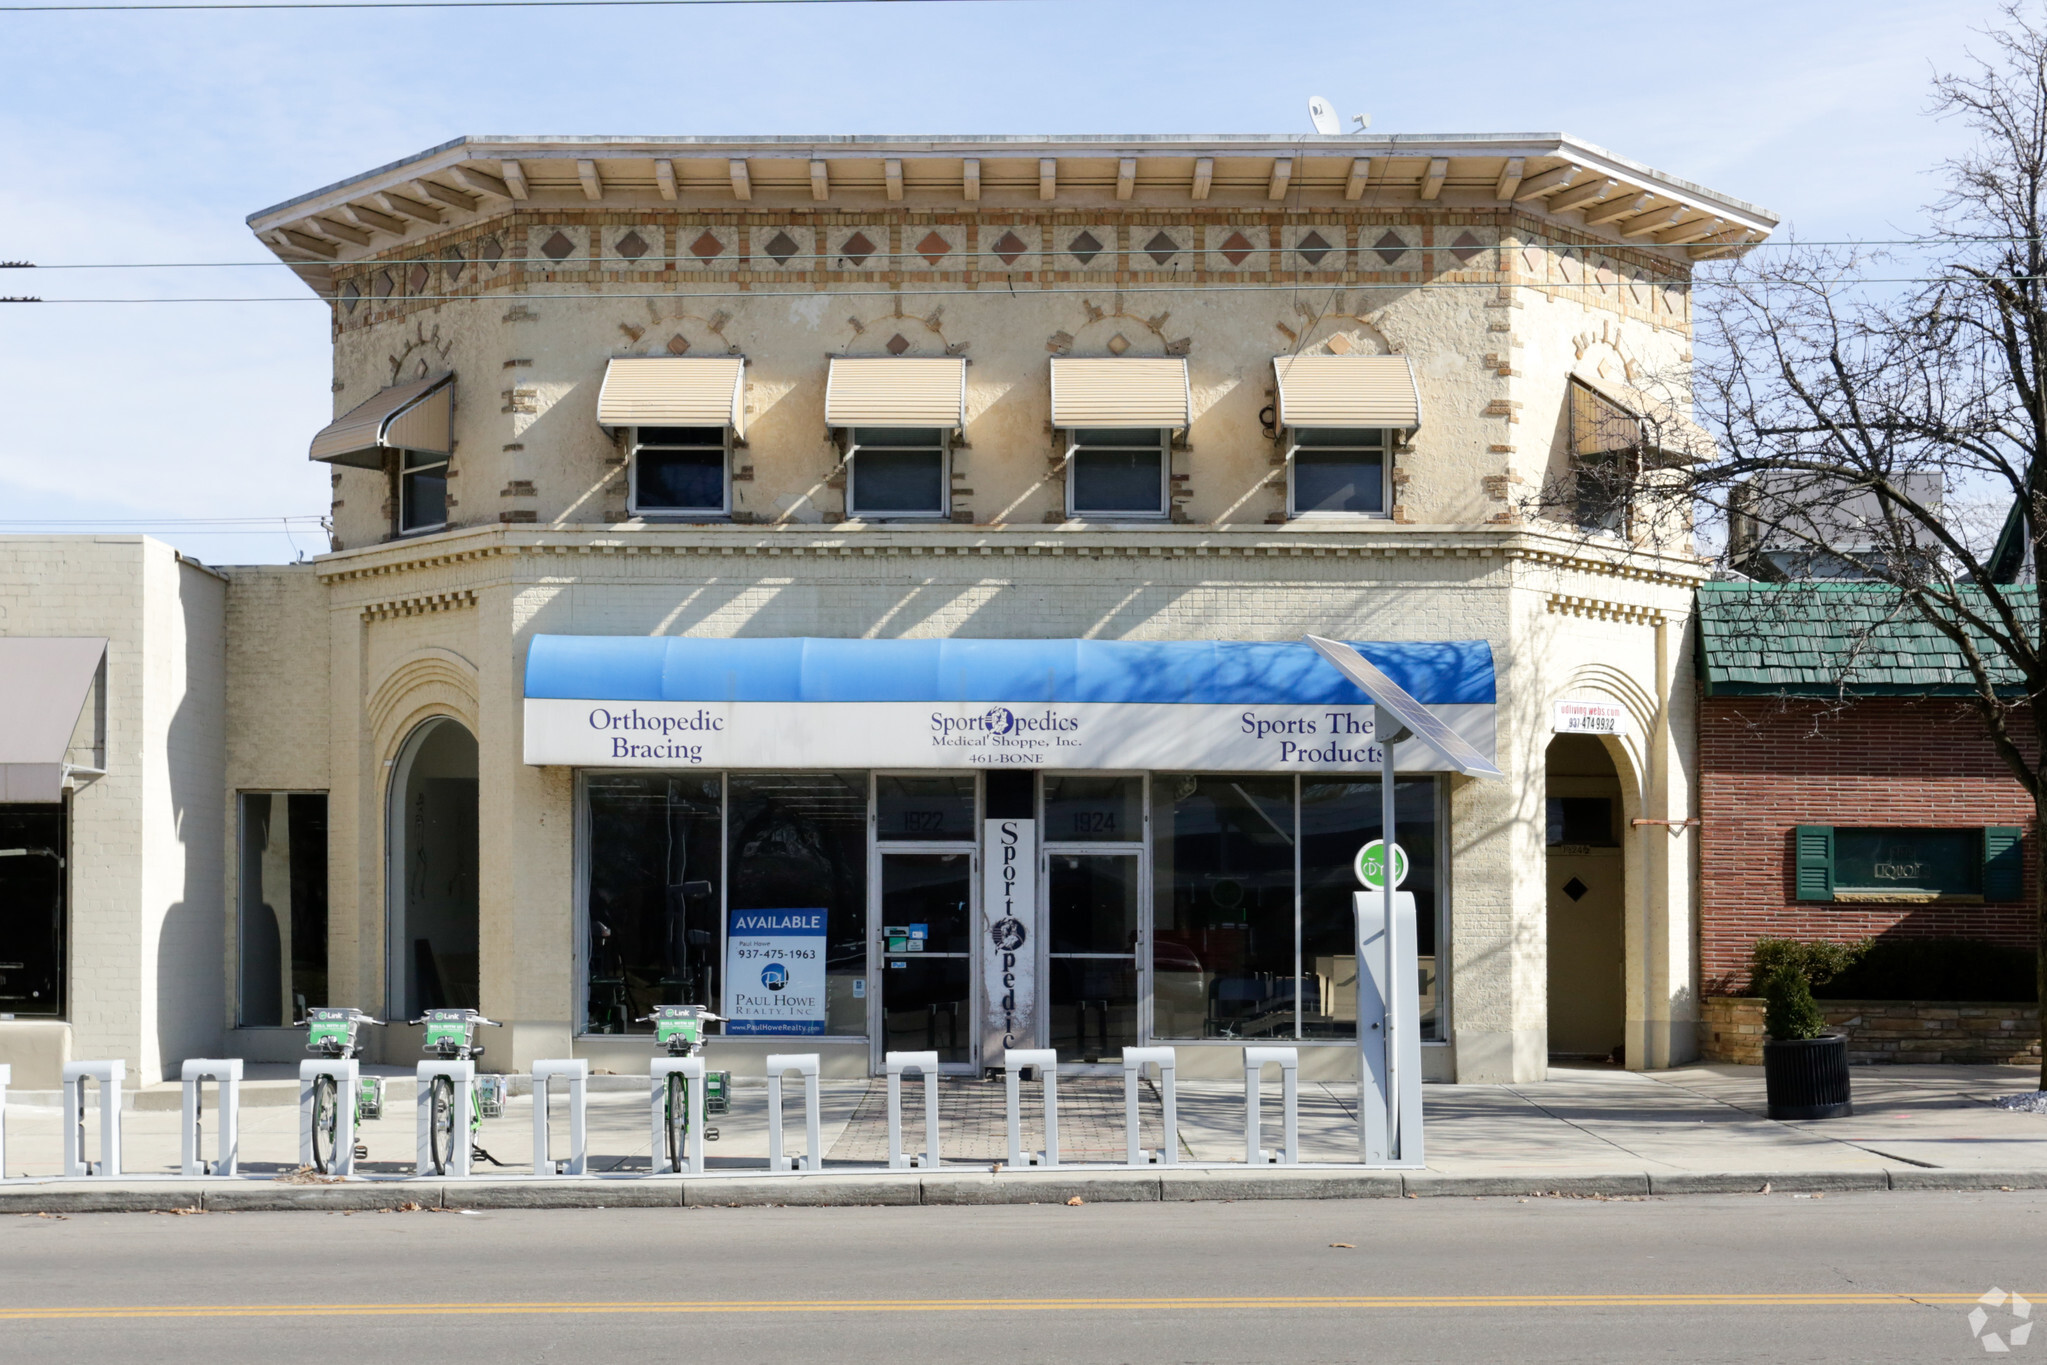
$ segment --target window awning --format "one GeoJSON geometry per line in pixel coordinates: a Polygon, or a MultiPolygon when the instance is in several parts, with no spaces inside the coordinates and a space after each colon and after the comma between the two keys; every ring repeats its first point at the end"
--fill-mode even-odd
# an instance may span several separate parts
{"type": "Polygon", "coordinates": [[[830,427],[891,426],[958,429],[964,426],[966,361],[962,358],[836,358],[831,359],[826,394],[826,421],[830,427]]]}
{"type": "Polygon", "coordinates": [[[1065,430],[1080,428],[1186,428],[1191,420],[1191,390],[1185,358],[1130,358],[1054,358],[1051,362],[1052,426],[1065,430]]]}
{"type": "Polygon", "coordinates": [[[1410,359],[1402,355],[1340,356],[1280,356],[1273,360],[1279,394],[1279,424],[1292,429],[1365,428],[1416,429],[1420,424],[1420,398],[1410,359]]]}
{"type": "Polygon", "coordinates": [[[66,756],[83,707],[108,645],[106,638],[0,637],[0,802],[54,803],[61,799],[66,770],[66,756]]]}
{"type": "Polygon", "coordinates": [[[406,449],[445,454],[451,453],[452,373],[446,373],[383,390],[324,428],[312,441],[309,456],[315,461],[375,469],[382,468],[385,449],[406,449]]]}
{"type": "Polygon", "coordinates": [[[1571,438],[1573,455],[1582,457],[1626,452],[1652,453],[1679,460],[1707,459],[1718,446],[1712,435],[1674,407],[1635,388],[1595,376],[1573,375],[1571,379],[1571,438]]]}
{"type": "Polygon", "coordinates": [[[627,357],[609,361],[598,399],[598,423],[607,428],[634,426],[729,427],[738,435],[744,435],[744,384],[745,362],[744,357],[627,357]]]}

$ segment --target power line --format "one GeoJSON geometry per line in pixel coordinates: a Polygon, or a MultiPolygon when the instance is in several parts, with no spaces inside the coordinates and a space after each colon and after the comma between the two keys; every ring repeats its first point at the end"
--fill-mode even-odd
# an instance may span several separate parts
{"type": "Polygon", "coordinates": [[[0,5],[0,12],[23,13],[76,13],[141,12],[452,9],[478,8],[673,7],[785,5],[1045,3],[1049,0],[358,0],[259,0],[249,3],[193,3],[0,5]]]}

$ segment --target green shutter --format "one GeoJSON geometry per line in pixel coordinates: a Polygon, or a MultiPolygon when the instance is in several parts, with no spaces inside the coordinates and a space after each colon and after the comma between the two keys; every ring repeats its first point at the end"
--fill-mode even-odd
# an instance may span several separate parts
{"type": "Polygon", "coordinates": [[[1802,826],[1797,827],[1795,833],[1796,865],[1796,899],[1802,901],[1832,901],[1834,897],[1834,828],[1829,826],[1802,826]]]}
{"type": "Polygon", "coordinates": [[[2021,840],[2023,831],[2017,827],[1986,827],[1983,831],[1983,860],[1982,893],[1986,901],[2015,901],[2023,898],[2024,866],[2021,840]]]}

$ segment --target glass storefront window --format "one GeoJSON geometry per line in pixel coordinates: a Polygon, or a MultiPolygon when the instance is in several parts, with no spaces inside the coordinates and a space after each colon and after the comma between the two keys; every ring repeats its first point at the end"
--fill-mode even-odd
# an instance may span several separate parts
{"type": "Polygon", "coordinates": [[[867,909],[868,775],[864,773],[731,774],[729,780],[727,912],[818,909],[825,912],[826,1016],[823,1032],[832,1035],[864,1035],[867,1031],[867,909]]]}
{"type": "MultiPolygon", "coordinates": [[[[1301,779],[1291,777],[1157,774],[1153,779],[1153,1036],[1163,1039],[1344,1039],[1356,1036],[1355,853],[1381,831],[1377,778],[1301,779]]],[[[1439,1038],[1437,779],[1419,776],[1396,783],[1398,838],[1412,869],[1402,889],[1416,894],[1423,1037],[1439,1038]]]]}
{"type": "Polygon", "coordinates": [[[722,854],[720,778],[694,776],[594,776],[589,783],[590,867],[585,1031],[593,1033],[650,1032],[651,1025],[639,1023],[658,1004],[717,1004],[720,945],[718,906],[722,854]]]}
{"type": "Polygon", "coordinates": [[[0,1015],[23,1017],[63,1016],[65,1009],[67,920],[66,909],[67,810],[63,804],[0,804],[0,1015]]]}
{"type": "Polygon", "coordinates": [[[1291,777],[1161,776],[1154,779],[1154,923],[1153,944],[1154,1034],[1172,1038],[1292,1038],[1295,1025],[1295,849],[1294,782],[1291,777]]]}
{"type": "Polygon", "coordinates": [[[971,775],[883,775],[876,776],[877,838],[887,841],[962,841],[975,839],[975,778],[971,775]]]}
{"type": "Polygon", "coordinates": [[[304,1018],[307,1008],[329,1005],[327,978],[328,955],[327,796],[323,793],[244,793],[240,797],[237,949],[239,983],[237,1021],[243,1027],[283,1027],[304,1018]]]}
{"type": "Polygon", "coordinates": [[[1142,812],[1143,779],[1136,777],[1058,775],[1048,775],[1043,779],[1044,823],[1042,837],[1046,844],[1073,842],[1134,842],[1143,839],[1142,812]]]}
{"type": "MultiPolygon", "coordinates": [[[[1354,894],[1359,888],[1352,866],[1357,849],[1382,834],[1380,782],[1375,777],[1301,781],[1303,1038],[1355,1038],[1357,1021],[1354,894]]],[[[1396,778],[1396,841],[1408,856],[1410,872],[1400,889],[1415,894],[1421,1025],[1423,1039],[1441,1038],[1442,998],[1438,951],[1438,876],[1437,779],[1433,777],[1396,778]]]]}

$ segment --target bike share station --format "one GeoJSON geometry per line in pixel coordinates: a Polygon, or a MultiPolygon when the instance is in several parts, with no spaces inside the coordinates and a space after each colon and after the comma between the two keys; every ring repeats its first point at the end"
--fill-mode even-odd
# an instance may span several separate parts
{"type": "MultiPolygon", "coordinates": [[[[1360,1086],[1356,1161],[1315,1163],[1325,1169],[1417,1169],[1423,1165],[1421,981],[1415,896],[1398,888],[1409,872],[1396,823],[1396,746],[1425,745],[1433,770],[1493,779],[1501,774],[1475,746],[1349,645],[1308,636],[1307,643],[1371,700],[1379,775],[1381,837],[1356,850],[1353,871],[1362,888],[1351,895],[1356,969],[1356,1060],[1360,1086]]],[[[980,1050],[985,1069],[1002,1077],[1009,1170],[1076,1169],[1060,1157],[1059,1080],[1062,1072],[1121,1070],[1126,1128],[1123,1163],[1084,1163],[1093,1168],[1302,1167],[1299,1121],[1300,1047],[1276,1045],[1243,1046],[1243,1161],[1225,1163],[1181,1160],[1178,1051],[1170,1045],[1125,1045],[1116,1057],[1077,1066],[1054,1048],[1011,1046],[980,1050]],[[1140,1088],[1149,1078],[1159,1094],[1163,1136],[1157,1148],[1140,1141],[1140,1088]],[[1277,1071],[1277,1124],[1268,1119],[1267,1075],[1277,1071]],[[1028,1147],[1024,1137],[1030,1116],[1042,1123],[1043,1147],[1028,1147]]],[[[541,1060],[533,1064],[533,1160],[526,1178],[633,1179],[762,1175],[759,1164],[707,1169],[705,1143],[719,1136],[708,1120],[729,1111],[730,1075],[707,1067],[706,1025],[723,1020],[702,1005],[658,1005],[638,1022],[653,1024],[657,1055],[649,1062],[649,1169],[599,1174],[590,1168],[588,1109],[591,1071],[588,1059],[541,1060]],[[550,1102],[558,1084],[565,1104],[567,1151],[558,1152],[550,1102]]],[[[475,1143],[484,1117],[501,1114],[506,1078],[478,1075],[476,1029],[497,1026],[471,1009],[433,1009],[423,1019],[427,1057],[416,1066],[414,1177],[462,1180],[480,1178],[472,1158],[498,1163],[475,1143]]],[[[383,1113],[383,1082],[360,1075],[361,1028],[383,1023],[356,1009],[310,1009],[307,1060],[300,1065],[299,1156],[300,1165],[335,1179],[407,1179],[358,1175],[360,1123],[383,1113]]],[[[933,1172],[943,1161],[937,1078],[957,1069],[940,1049],[881,1051],[887,1108],[887,1164],[836,1166],[843,1172],[933,1172]],[[923,1080],[921,1123],[905,1128],[903,1077],[923,1080]]],[[[768,1175],[798,1177],[823,1170],[819,1053],[790,1052],[766,1057],[768,1175]],[[792,1154],[784,1138],[792,1075],[801,1091],[803,1150],[792,1154]]],[[[74,1179],[121,1175],[121,1061],[85,1061],[64,1066],[64,1172],[74,1179]],[[87,1150],[88,1086],[97,1087],[99,1141],[96,1156],[87,1150]]],[[[191,1060],[183,1066],[182,1173],[194,1177],[231,1177],[239,1171],[238,1102],[242,1062],[191,1060]],[[211,1156],[203,1091],[214,1087],[211,1156]]],[[[1004,952],[1003,924],[989,905],[994,948],[1004,952]]],[[[0,1160],[4,1157],[4,1068],[0,1068],[0,1160]]]]}

